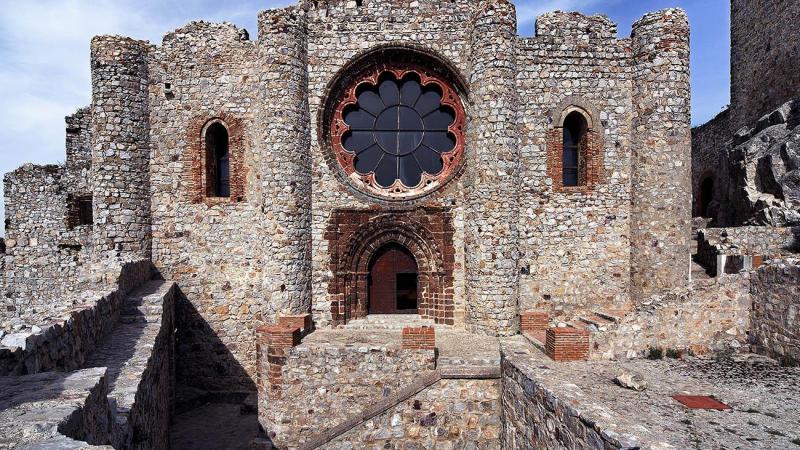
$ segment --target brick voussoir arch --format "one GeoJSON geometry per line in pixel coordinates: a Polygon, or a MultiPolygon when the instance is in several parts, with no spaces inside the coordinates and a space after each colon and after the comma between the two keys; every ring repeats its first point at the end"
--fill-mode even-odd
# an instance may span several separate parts
{"type": "Polygon", "coordinates": [[[201,113],[197,115],[190,121],[186,137],[186,147],[182,157],[188,180],[188,192],[191,203],[205,203],[210,205],[240,202],[244,200],[246,173],[244,161],[245,153],[245,147],[243,123],[240,119],[225,111],[201,113]],[[206,180],[206,132],[210,126],[218,122],[225,127],[228,133],[228,147],[230,162],[230,197],[209,197],[208,192],[208,180],[206,180]]]}
{"type": "Polygon", "coordinates": [[[549,120],[550,121],[546,144],[546,159],[548,176],[552,179],[554,192],[589,194],[597,186],[605,181],[604,167],[605,154],[604,141],[604,130],[600,118],[600,113],[591,102],[580,96],[569,96],[561,101],[558,105],[551,110],[549,120]],[[584,165],[582,175],[583,183],[577,186],[564,186],[562,177],[563,159],[563,127],[566,119],[573,111],[581,114],[585,120],[588,128],[584,139],[581,157],[584,165]]]}
{"type": "Polygon", "coordinates": [[[452,323],[453,314],[451,297],[445,294],[445,288],[451,284],[450,276],[443,265],[444,258],[441,249],[437,248],[435,236],[421,224],[402,222],[391,216],[382,216],[363,225],[349,238],[349,251],[340,256],[336,265],[337,277],[344,283],[344,296],[331,304],[334,321],[340,323],[367,315],[368,307],[368,287],[369,265],[375,253],[387,244],[396,243],[408,249],[414,257],[419,268],[418,275],[419,313],[422,317],[433,319],[438,323],[452,323]]]}

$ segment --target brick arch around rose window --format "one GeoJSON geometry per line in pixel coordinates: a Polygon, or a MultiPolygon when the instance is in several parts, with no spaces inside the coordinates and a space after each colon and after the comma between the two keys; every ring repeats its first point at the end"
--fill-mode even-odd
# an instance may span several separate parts
{"type": "Polygon", "coordinates": [[[226,111],[196,115],[191,121],[187,131],[186,148],[182,156],[182,161],[186,169],[187,181],[187,191],[191,203],[205,203],[210,205],[242,202],[245,197],[245,191],[246,169],[244,164],[245,150],[243,125],[241,120],[226,111]],[[210,182],[208,172],[208,164],[206,140],[207,131],[213,124],[220,124],[226,129],[228,136],[229,168],[230,172],[229,179],[230,195],[226,197],[215,197],[209,194],[210,182]]]}
{"type": "Polygon", "coordinates": [[[550,112],[550,128],[548,132],[546,146],[547,150],[546,154],[547,172],[552,181],[552,185],[555,192],[571,193],[588,193],[604,181],[604,148],[603,139],[604,133],[599,112],[592,103],[579,96],[572,96],[565,99],[550,112]],[[586,130],[580,142],[579,155],[579,181],[577,186],[565,186],[563,182],[564,154],[564,125],[570,115],[575,113],[580,114],[586,123],[586,130]]]}
{"type": "Polygon", "coordinates": [[[467,79],[457,66],[445,56],[426,46],[408,42],[396,42],[379,45],[368,49],[350,59],[332,78],[324,89],[320,108],[317,114],[317,135],[327,167],[340,183],[348,188],[351,193],[372,203],[392,207],[402,206],[407,207],[414,206],[455,189],[455,181],[463,175],[466,165],[464,157],[465,146],[464,125],[467,115],[469,93],[467,79]],[[354,83],[363,78],[365,74],[375,71],[384,73],[385,69],[425,73],[445,84],[457,99],[453,99],[459,106],[454,108],[456,115],[455,125],[461,124],[460,139],[457,138],[456,161],[439,177],[440,181],[433,183],[434,189],[430,190],[413,189],[399,196],[378,195],[365,189],[358,176],[342,167],[342,152],[337,152],[331,138],[337,133],[333,128],[338,105],[350,91],[354,83]]]}
{"type": "Polygon", "coordinates": [[[335,277],[329,284],[329,294],[333,325],[342,325],[351,320],[364,317],[368,314],[368,289],[369,265],[376,253],[387,244],[400,244],[412,254],[418,266],[418,310],[421,317],[431,319],[440,324],[453,324],[454,313],[453,298],[453,283],[454,249],[452,240],[453,232],[449,211],[444,208],[425,207],[415,211],[378,212],[374,210],[342,210],[334,212],[326,234],[331,255],[330,268],[335,277]]]}

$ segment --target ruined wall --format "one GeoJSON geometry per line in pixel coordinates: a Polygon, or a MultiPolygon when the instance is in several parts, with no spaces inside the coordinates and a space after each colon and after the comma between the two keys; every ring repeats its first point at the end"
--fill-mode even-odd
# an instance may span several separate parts
{"type": "Polygon", "coordinates": [[[82,304],[74,306],[70,303],[60,302],[57,297],[52,300],[53,304],[58,306],[47,319],[41,319],[26,327],[1,329],[3,338],[0,348],[0,376],[32,374],[54,370],[69,371],[83,367],[86,359],[117,322],[126,293],[150,279],[152,275],[152,264],[146,260],[129,261],[121,266],[108,267],[111,279],[98,276],[99,282],[83,292],[80,298],[82,304]]]}
{"type": "MultiPolygon", "coordinates": [[[[720,175],[720,166],[725,160],[724,156],[727,150],[726,144],[732,137],[730,122],[730,110],[727,109],[705,124],[692,129],[692,190],[693,194],[692,211],[693,217],[701,216],[701,185],[706,178],[710,177],[714,183],[714,192],[718,194],[726,180],[720,175]]],[[[720,196],[714,194],[713,201],[717,203],[709,206],[709,210],[705,216],[714,217],[719,208],[720,196]]]]}
{"type": "Polygon", "coordinates": [[[325,448],[338,449],[368,448],[372,446],[380,446],[390,443],[395,448],[467,448],[500,449],[500,435],[502,427],[501,394],[501,384],[499,380],[456,380],[444,379],[384,413],[351,430],[327,444],[325,448]]]}
{"type": "Polygon", "coordinates": [[[753,307],[751,321],[750,343],[760,352],[789,364],[800,362],[800,261],[793,259],[771,261],[752,274],[751,293],[753,297],[753,307]]]}
{"type": "Polygon", "coordinates": [[[91,169],[92,159],[91,109],[88,107],[78,109],[74,114],[65,117],[66,125],[66,165],[65,184],[70,194],[78,196],[83,195],[91,195],[92,191],[91,169]]]}
{"type": "Polygon", "coordinates": [[[520,170],[519,217],[521,286],[520,310],[545,309],[558,316],[569,316],[590,309],[625,309],[629,302],[630,289],[631,115],[631,65],[628,40],[616,40],[616,25],[604,17],[555,12],[538,17],[535,38],[519,38],[516,81],[520,100],[519,124],[520,170]],[[554,179],[548,176],[548,152],[560,152],[560,141],[562,112],[575,107],[587,112],[597,141],[595,145],[603,163],[591,187],[559,189],[554,179]]]}
{"type": "Polygon", "coordinates": [[[641,301],[649,296],[687,283],[689,279],[690,240],[691,234],[691,167],[689,56],[689,27],[686,13],[678,9],[668,9],[646,15],[632,26],[632,55],[635,63],[633,88],[634,108],[635,113],[632,124],[632,214],[631,219],[632,291],[635,301],[641,301]]]}
{"type": "Polygon", "coordinates": [[[783,103],[796,97],[800,87],[800,72],[796,69],[800,63],[800,30],[793,25],[800,14],[800,3],[794,1],[754,0],[731,0],[731,107],[732,130],[736,130],[743,126],[750,126],[763,115],[778,107],[783,103]]]}
{"type": "Polygon", "coordinates": [[[629,448],[601,429],[592,421],[584,420],[582,413],[577,410],[575,405],[560,400],[548,387],[539,382],[533,374],[539,369],[531,364],[535,361],[503,351],[502,363],[502,393],[503,427],[501,436],[502,448],[510,450],[537,448],[595,448],[612,449],[629,448]]]}
{"type": "Polygon", "coordinates": [[[784,228],[745,226],[746,227],[702,229],[698,231],[698,238],[697,261],[713,273],[735,273],[742,269],[745,257],[750,259],[748,268],[757,268],[762,261],[800,252],[798,241],[800,237],[800,227],[790,227],[784,228]]]}
{"type": "Polygon", "coordinates": [[[92,226],[78,226],[77,195],[90,193],[91,152],[89,111],[85,108],[66,118],[66,166],[42,166],[26,165],[5,175],[6,218],[5,225],[7,244],[2,246],[4,270],[0,271],[0,292],[3,292],[0,313],[0,325],[7,319],[22,318],[33,323],[65,305],[67,294],[75,292],[81,267],[86,263],[91,246],[92,226]]]}
{"type": "Polygon", "coordinates": [[[6,246],[4,278],[6,285],[6,295],[0,317],[2,322],[15,317],[45,317],[49,312],[62,308],[64,297],[73,292],[79,263],[80,246],[72,241],[66,227],[67,193],[65,186],[65,169],[59,165],[37,166],[27,164],[4,177],[6,226],[6,246]]]}
{"type": "MultiPolygon", "coordinates": [[[[408,61],[428,66],[435,62],[434,69],[445,73],[458,89],[469,64],[469,25],[474,2],[463,0],[437,0],[421,2],[406,0],[387,2],[365,0],[359,5],[352,1],[333,0],[313,3],[309,11],[308,59],[309,63],[309,99],[311,123],[311,149],[313,169],[312,237],[313,241],[313,314],[318,327],[331,324],[331,303],[337,299],[330,295],[330,283],[336,283],[329,268],[332,261],[325,233],[336,209],[365,209],[373,206],[414,207],[415,202],[387,202],[363,195],[340,176],[341,171],[322,132],[325,103],[341,94],[330,90],[337,79],[350,77],[392,50],[408,61]]],[[[454,262],[452,299],[464,299],[464,213],[462,195],[463,175],[452,180],[448,186],[424,198],[425,205],[450,207],[454,225],[453,238],[454,262]]],[[[464,324],[464,307],[456,305],[455,323],[464,324]]],[[[459,92],[466,104],[466,92],[459,92]]]]}

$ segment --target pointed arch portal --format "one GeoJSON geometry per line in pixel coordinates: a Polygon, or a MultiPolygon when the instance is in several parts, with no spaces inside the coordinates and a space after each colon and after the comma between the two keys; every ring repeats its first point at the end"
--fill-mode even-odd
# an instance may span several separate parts
{"type": "Polygon", "coordinates": [[[389,243],[377,250],[373,256],[369,265],[368,288],[368,314],[416,314],[418,310],[418,266],[412,253],[403,245],[395,243],[389,243]]]}

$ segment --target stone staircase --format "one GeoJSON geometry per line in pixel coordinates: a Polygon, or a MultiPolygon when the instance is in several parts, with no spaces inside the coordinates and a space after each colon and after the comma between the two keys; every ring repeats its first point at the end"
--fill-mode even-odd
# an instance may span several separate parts
{"type": "Polygon", "coordinates": [[[387,315],[376,314],[369,315],[364,318],[356,319],[350,321],[342,328],[352,330],[392,330],[400,331],[405,327],[417,328],[425,326],[437,328],[448,326],[442,325],[436,325],[432,319],[424,319],[415,314],[403,315],[387,315]]]}
{"type": "MultiPolygon", "coordinates": [[[[620,323],[628,312],[624,310],[593,310],[578,315],[575,319],[560,323],[560,326],[553,326],[548,322],[543,328],[544,323],[540,320],[534,329],[523,329],[523,334],[531,343],[553,359],[558,360],[583,360],[591,358],[592,344],[601,334],[615,331],[620,323]],[[548,330],[552,330],[552,336],[548,337],[548,330]]],[[[540,310],[539,314],[544,314],[540,310]]]]}

